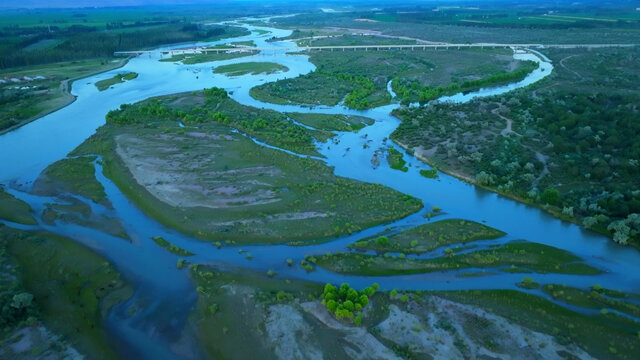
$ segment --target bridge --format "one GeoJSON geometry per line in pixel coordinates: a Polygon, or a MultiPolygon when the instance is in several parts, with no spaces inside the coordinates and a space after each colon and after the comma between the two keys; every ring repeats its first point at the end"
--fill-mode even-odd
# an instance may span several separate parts
{"type": "Polygon", "coordinates": [[[308,52],[313,51],[341,51],[354,50],[373,51],[392,50],[396,49],[403,50],[425,50],[429,49],[438,50],[480,48],[513,48],[517,49],[528,48],[585,48],[589,49],[596,48],[619,47],[635,47],[639,44],[504,44],[494,43],[448,44],[445,43],[441,44],[377,45],[355,45],[333,46],[303,46],[281,47],[201,47],[151,50],[121,51],[114,52],[115,56],[127,56],[149,54],[168,54],[173,55],[230,52],[284,52],[295,51],[299,52],[304,51],[308,52]]]}

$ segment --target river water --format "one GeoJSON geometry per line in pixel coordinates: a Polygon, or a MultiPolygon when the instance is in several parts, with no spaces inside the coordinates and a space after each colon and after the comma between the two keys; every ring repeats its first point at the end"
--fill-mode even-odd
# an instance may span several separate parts
{"type": "MultiPolygon", "coordinates": [[[[87,227],[60,222],[52,226],[40,221],[35,227],[4,223],[22,229],[42,229],[69,237],[104,255],[136,286],[136,294],[130,301],[114,308],[109,314],[107,326],[122,354],[129,357],[159,359],[176,357],[177,349],[191,334],[184,332],[184,323],[197,298],[187,271],[176,268],[177,257],[154,243],[150,237],[162,236],[178,246],[197,254],[189,260],[194,263],[211,264],[230,271],[239,267],[263,271],[273,269],[281,276],[320,282],[348,282],[359,288],[378,282],[383,289],[513,289],[523,274],[502,273],[492,268],[493,275],[481,277],[460,277],[456,271],[388,277],[372,277],[341,275],[319,269],[310,273],[296,267],[289,267],[284,260],[290,258],[298,262],[306,256],[347,250],[346,246],[358,239],[383,232],[388,228],[400,230],[428,222],[423,215],[434,206],[440,206],[447,213],[437,219],[458,218],[473,220],[505,231],[508,235],[501,239],[474,243],[480,248],[517,239],[524,239],[568,250],[582,257],[591,265],[604,270],[603,275],[591,276],[535,274],[535,280],[545,283],[562,283],[584,288],[596,283],[623,291],[640,290],[640,274],[636,271],[640,256],[637,251],[619,246],[607,238],[554,218],[540,210],[475,187],[441,172],[438,179],[427,179],[419,174],[419,170],[430,168],[387,139],[399,124],[399,120],[389,114],[398,104],[361,111],[335,106],[308,107],[263,103],[252,98],[248,92],[254,86],[307,73],[316,69],[305,54],[287,54],[285,50],[272,50],[251,56],[211,63],[188,65],[157,61],[163,55],[143,55],[133,58],[122,68],[76,81],[71,89],[77,100],[68,106],[0,137],[0,182],[11,193],[29,203],[37,216],[50,203],[60,200],[32,195],[27,193],[36,178],[48,165],[63,158],[104,124],[106,113],[124,103],[134,103],[151,97],[212,87],[225,88],[234,100],[246,105],[284,112],[295,112],[362,115],[374,119],[375,123],[357,132],[340,133],[326,144],[317,144],[326,164],[333,167],[337,175],[368,182],[379,183],[421,199],[425,204],[425,210],[393,223],[378,226],[312,246],[261,245],[241,247],[253,255],[250,261],[234,247],[226,246],[220,249],[165,227],[148,217],[126,198],[112,182],[103,176],[100,165],[96,161],[96,176],[103,186],[114,209],[108,209],[85,200],[97,214],[119,218],[132,241],[128,242],[87,227]],[[213,73],[210,67],[249,61],[277,62],[290,68],[287,72],[268,75],[248,75],[233,77],[213,73]],[[409,171],[401,172],[384,165],[374,168],[371,159],[376,149],[391,145],[404,154],[409,171]],[[99,93],[94,83],[123,72],[137,72],[139,77],[99,93]],[[143,309],[131,313],[132,308],[143,309]]],[[[541,66],[520,82],[443,98],[439,101],[467,102],[475,97],[497,95],[532,84],[550,74],[553,69],[551,62],[536,52],[514,52],[516,59],[537,61],[541,66]]],[[[213,45],[235,41],[253,40],[258,47],[288,47],[296,45],[287,41],[267,42],[268,38],[288,36],[290,31],[261,26],[242,24],[252,31],[251,35],[194,45],[213,45]],[[259,29],[269,32],[261,35],[259,29]]],[[[420,257],[442,256],[443,248],[420,257]]],[[[470,272],[482,269],[465,269],[470,272]]]]}

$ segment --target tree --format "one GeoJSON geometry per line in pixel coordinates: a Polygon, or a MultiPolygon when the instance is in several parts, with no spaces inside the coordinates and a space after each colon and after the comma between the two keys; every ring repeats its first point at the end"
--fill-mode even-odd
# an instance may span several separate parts
{"type": "Polygon", "coordinates": [[[348,310],[351,311],[353,311],[355,308],[355,306],[353,302],[349,300],[347,300],[343,303],[343,307],[348,310]]]}
{"type": "Polygon", "coordinates": [[[329,312],[335,312],[338,305],[336,301],[334,300],[328,300],[326,303],[326,307],[329,312]]]}
{"type": "Polygon", "coordinates": [[[388,237],[384,236],[379,236],[381,237],[376,238],[375,243],[380,246],[385,246],[389,244],[389,240],[388,237]]]}
{"type": "Polygon", "coordinates": [[[541,199],[544,203],[553,205],[557,203],[559,200],[559,193],[557,189],[553,188],[546,188],[543,192],[541,196],[541,199]]]}
{"type": "Polygon", "coordinates": [[[476,175],[475,179],[478,184],[483,185],[490,185],[494,184],[493,176],[485,171],[482,171],[476,175]]]}
{"type": "Polygon", "coordinates": [[[21,310],[30,307],[32,304],[33,299],[33,295],[29,293],[25,292],[23,292],[13,296],[11,304],[12,307],[16,309],[21,310]]]}

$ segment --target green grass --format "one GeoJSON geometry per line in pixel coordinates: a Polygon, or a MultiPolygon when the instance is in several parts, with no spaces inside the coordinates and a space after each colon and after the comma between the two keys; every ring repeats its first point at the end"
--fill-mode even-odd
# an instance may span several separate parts
{"type": "Polygon", "coordinates": [[[448,219],[425,224],[409,229],[388,237],[386,241],[376,241],[377,238],[364,239],[350,245],[351,248],[363,250],[373,250],[381,252],[390,252],[421,253],[430,251],[440,247],[454,244],[471,242],[479,240],[486,240],[495,239],[504,236],[504,232],[473,221],[456,219],[448,219]]]}
{"type": "Polygon", "coordinates": [[[288,71],[287,67],[276,63],[264,62],[248,62],[246,63],[241,63],[218,66],[213,69],[213,73],[220,73],[225,74],[229,76],[239,76],[249,74],[253,75],[264,74],[272,74],[277,72],[281,72],[288,71]]]}
{"type": "Polygon", "coordinates": [[[190,256],[194,255],[194,254],[175,245],[171,243],[165,239],[159,236],[157,236],[152,238],[153,241],[160,246],[166,249],[170,252],[177,255],[184,256],[190,256]]]}
{"type": "Polygon", "coordinates": [[[319,130],[334,131],[357,131],[363,128],[367,125],[373,124],[374,120],[372,119],[359,116],[324,114],[300,113],[286,113],[289,117],[301,123],[319,130]]]}
{"type": "Polygon", "coordinates": [[[399,170],[404,172],[408,171],[408,167],[405,166],[406,162],[403,158],[403,154],[394,148],[390,147],[389,146],[387,154],[387,161],[389,165],[392,169],[399,170]]]}
{"type": "Polygon", "coordinates": [[[387,276],[403,274],[423,273],[471,268],[492,268],[506,266],[517,266],[527,268],[539,273],[556,273],[592,275],[601,273],[600,271],[581,262],[581,259],[563,250],[541,244],[525,242],[512,242],[501,246],[497,246],[487,250],[483,250],[457,255],[452,252],[445,257],[423,260],[407,258],[403,256],[385,256],[367,255],[355,253],[340,253],[332,255],[325,255],[318,258],[317,265],[334,272],[340,273],[373,276],[387,276]]]}
{"type": "Polygon", "coordinates": [[[99,183],[95,177],[95,169],[93,163],[96,157],[88,156],[73,158],[67,158],[56,162],[47,167],[39,177],[34,185],[34,192],[40,194],[54,196],[58,194],[62,191],[79,195],[98,203],[109,204],[103,186],[99,183]]]}
{"type": "Polygon", "coordinates": [[[249,51],[237,51],[233,52],[218,52],[220,53],[211,52],[200,54],[184,54],[174,55],[168,58],[164,58],[159,61],[166,62],[181,62],[188,65],[208,62],[225,60],[249,56],[255,55],[255,52],[249,51]]]}
{"type": "Polygon", "coordinates": [[[286,105],[291,104],[326,105],[334,106],[344,99],[351,90],[353,85],[347,82],[343,81],[331,76],[321,75],[315,72],[309,74],[300,76],[294,79],[287,79],[265,84],[251,88],[250,95],[256,99],[267,102],[286,105]]]}
{"type": "Polygon", "coordinates": [[[81,353],[96,359],[113,359],[117,358],[105,331],[102,326],[108,310],[115,305],[124,301],[132,295],[133,289],[120,278],[119,273],[102,257],[69,239],[46,233],[29,233],[0,228],[2,242],[6,241],[8,251],[15,261],[17,273],[26,290],[34,295],[34,299],[38,306],[42,320],[48,329],[65,337],[66,341],[81,353]]]}
{"type": "Polygon", "coordinates": [[[100,92],[106,90],[112,86],[127,81],[132,80],[138,77],[138,73],[131,72],[130,73],[118,74],[109,79],[102,80],[95,83],[95,85],[100,92]]]}
{"type": "Polygon", "coordinates": [[[27,225],[34,225],[37,223],[31,214],[31,207],[26,203],[14,197],[0,188],[0,219],[27,225]]]}
{"type": "MultiPolygon", "coordinates": [[[[612,298],[605,295],[606,292],[601,290],[594,290],[588,291],[564,285],[550,284],[542,286],[542,290],[553,297],[554,299],[562,301],[569,304],[581,307],[595,309],[614,309],[635,317],[640,319],[640,306],[636,304],[619,299],[612,298]]],[[[630,296],[623,293],[626,297],[630,296]]],[[[638,326],[640,329],[640,322],[638,326]]]]}
{"type": "Polygon", "coordinates": [[[534,281],[531,277],[526,277],[520,282],[516,283],[516,287],[517,286],[521,288],[530,290],[534,289],[538,289],[541,285],[539,283],[534,281]]]}
{"type": "Polygon", "coordinates": [[[425,177],[431,179],[439,178],[438,177],[438,172],[437,168],[432,168],[434,169],[426,170],[420,170],[420,174],[425,177]]]}

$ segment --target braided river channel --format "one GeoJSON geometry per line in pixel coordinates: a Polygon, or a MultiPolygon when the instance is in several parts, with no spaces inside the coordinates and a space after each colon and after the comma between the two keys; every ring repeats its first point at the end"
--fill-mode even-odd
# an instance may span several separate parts
{"type": "MultiPolygon", "coordinates": [[[[184,337],[186,320],[197,299],[197,293],[187,271],[175,267],[178,257],[156,244],[150,237],[160,236],[170,239],[176,245],[195,254],[189,262],[216,266],[223,271],[245,268],[265,272],[272,268],[282,278],[297,278],[316,282],[349,283],[358,289],[376,282],[384,289],[456,290],[461,289],[513,289],[523,275],[497,271],[493,276],[473,277],[456,276],[458,271],[434,272],[424,274],[372,277],[336,274],[319,268],[312,272],[286,265],[285,258],[298,262],[308,255],[319,255],[329,252],[351,251],[346,246],[356,240],[384,232],[391,233],[429,222],[425,215],[433,206],[440,206],[446,213],[437,219],[458,218],[476,221],[506,232],[506,236],[496,240],[473,242],[474,250],[519,239],[540,243],[567,250],[583,258],[586,263],[604,271],[599,275],[536,274],[536,280],[545,283],[560,283],[583,288],[599,283],[616,290],[629,291],[640,289],[640,254],[634,249],[621,247],[605,237],[551,216],[541,210],[481,189],[441,172],[437,180],[424,178],[418,171],[430,168],[388,139],[401,121],[390,114],[398,103],[362,111],[343,107],[278,105],[257,101],[248,94],[251,88],[262,84],[309,73],[316,68],[304,53],[276,48],[294,47],[295,43],[284,41],[266,42],[273,37],[287,37],[292,31],[246,24],[239,20],[228,24],[244,27],[251,31],[250,35],[210,42],[182,45],[177,47],[208,46],[236,41],[254,41],[257,46],[275,49],[236,59],[189,65],[160,61],[161,53],[145,54],[132,58],[121,68],[75,81],[71,90],[77,99],[67,106],[0,137],[0,183],[9,193],[30,204],[39,224],[33,226],[4,222],[8,226],[26,230],[43,230],[69,237],[105,256],[136,288],[135,296],[126,303],[114,307],[108,315],[107,328],[116,340],[122,354],[128,357],[161,359],[175,357],[172,347],[184,337]],[[29,191],[36,178],[49,165],[65,157],[104,124],[106,114],[124,103],[135,103],[152,97],[215,87],[225,88],[234,100],[244,105],[284,112],[360,115],[374,119],[375,123],[356,132],[340,132],[326,143],[316,144],[323,160],[340,176],[383,185],[423,200],[425,206],[422,210],[401,220],[312,245],[302,246],[275,245],[227,246],[218,249],[210,244],[165,227],[143,213],[103,174],[99,159],[95,161],[96,177],[103,186],[113,209],[83,199],[95,213],[120,219],[132,243],[88,227],[56,220],[53,226],[43,222],[41,215],[47,204],[62,202],[58,198],[32,195],[29,191]],[[246,75],[231,77],[211,72],[211,66],[254,61],[268,61],[286,66],[289,71],[266,75],[246,75]],[[386,166],[372,167],[371,160],[374,152],[382,146],[393,146],[404,155],[409,171],[401,172],[386,166]],[[94,86],[96,82],[124,72],[137,72],[138,77],[102,92],[94,86]],[[130,315],[126,310],[134,302],[144,305],[143,310],[130,315]],[[240,248],[253,254],[251,262],[238,252],[240,248]]],[[[534,50],[514,50],[514,59],[538,61],[539,67],[520,82],[447,97],[439,101],[465,102],[474,98],[497,95],[527,86],[548,76],[554,69],[551,61],[534,50]]],[[[428,258],[443,256],[444,248],[413,257],[428,258]]],[[[554,300],[539,290],[538,295],[554,300]]],[[[464,269],[468,271],[488,271],[484,269],[464,269]]]]}

